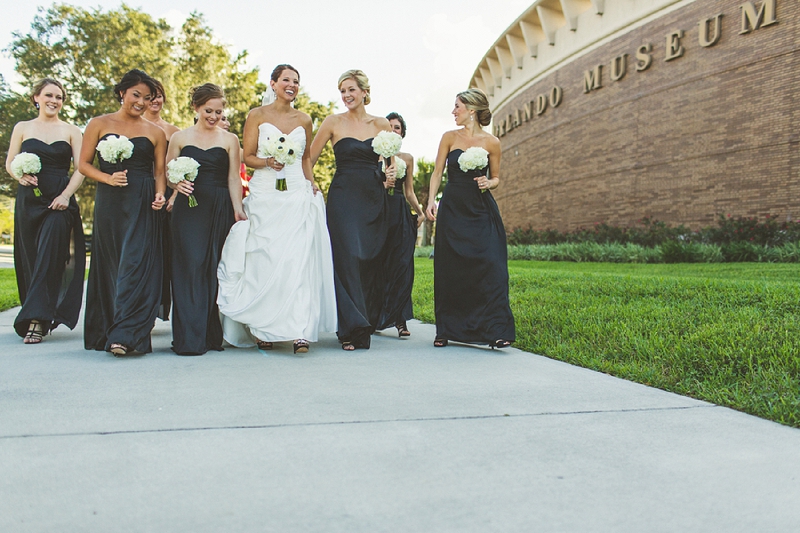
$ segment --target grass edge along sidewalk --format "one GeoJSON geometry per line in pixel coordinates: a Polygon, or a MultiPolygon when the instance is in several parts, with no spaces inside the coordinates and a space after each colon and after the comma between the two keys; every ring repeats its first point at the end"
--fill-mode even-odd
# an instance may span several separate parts
{"type": "MultiPolygon", "coordinates": [[[[517,324],[517,348],[676,393],[726,406],[791,426],[800,427],[800,283],[800,265],[743,263],[675,265],[589,264],[513,261],[509,262],[511,302],[517,324]]],[[[433,261],[417,258],[414,292],[415,318],[433,324],[433,261]]]]}

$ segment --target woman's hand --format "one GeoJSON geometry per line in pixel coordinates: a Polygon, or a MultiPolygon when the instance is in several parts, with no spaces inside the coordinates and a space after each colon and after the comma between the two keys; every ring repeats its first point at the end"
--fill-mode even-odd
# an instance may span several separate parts
{"type": "Polygon", "coordinates": [[[424,213],[420,213],[417,217],[417,227],[419,227],[426,219],[427,218],[425,214],[424,213]]]}
{"type": "Polygon", "coordinates": [[[313,194],[316,196],[317,193],[321,191],[320,190],[316,182],[314,181],[311,182],[313,194]]]}
{"type": "Polygon", "coordinates": [[[280,163],[273,157],[268,157],[266,160],[266,167],[270,168],[276,171],[279,171],[283,169],[285,165],[280,163]]]}
{"type": "Polygon", "coordinates": [[[193,193],[193,183],[187,180],[183,180],[177,184],[175,188],[176,191],[187,196],[187,197],[193,193]]]}
{"type": "Polygon", "coordinates": [[[154,200],[151,205],[153,210],[159,211],[164,205],[166,201],[163,193],[157,192],[155,196],[154,200]]]}
{"type": "Polygon", "coordinates": [[[66,210],[69,204],[69,199],[62,194],[58,196],[53,200],[49,206],[49,209],[60,211],[66,210]]]}
{"type": "Polygon", "coordinates": [[[21,185],[26,186],[30,186],[34,187],[38,186],[38,180],[37,176],[29,174],[25,174],[17,180],[21,185]]]}
{"type": "Polygon", "coordinates": [[[234,213],[235,219],[236,222],[243,221],[247,220],[247,217],[243,209],[244,208],[236,208],[238,209],[234,209],[234,213]]]}
{"type": "Polygon", "coordinates": [[[111,186],[118,187],[123,187],[127,186],[127,170],[120,170],[122,171],[117,171],[110,175],[106,183],[111,186]]]}
{"type": "Polygon", "coordinates": [[[433,221],[437,220],[436,219],[436,213],[437,209],[436,208],[435,202],[431,201],[428,206],[426,213],[428,220],[433,221]]]}
{"type": "Polygon", "coordinates": [[[483,190],[487,190],[492,188],[500,181],[496,179],[488,179],[487,176],[480,176],[473,179],[476,181],[479,189],[483,190]]]}

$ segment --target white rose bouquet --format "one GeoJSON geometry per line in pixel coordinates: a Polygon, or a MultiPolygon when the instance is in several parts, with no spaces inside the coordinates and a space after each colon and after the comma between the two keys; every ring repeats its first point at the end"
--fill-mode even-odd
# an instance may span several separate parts
{"type": "Polygon", "coordinates": [[[116,164],[119,170],[121,161],[129,158],[133,155],[134,145],[127,137],[122,135],[116,136],[112,135],[99,142],[96,148],[103,160],[109,163],[116,164]]]}
{"type": "MultiPolygon", "coordinates": [[[[299,154],[299,145],[286,135],[267,136],[258,146],[257,155],[264,158],[272,157],[279,163],[286,165],[291,165],[295,163],[299,154]]],[[[286,191],[287,187],[286,180],[281,170],[276,179],[276,189],[280,191],[286,191]]]]}
{"type": "MultiPolygon", "coordinates": [[[[459,156],[458,161],[460,169],[464,172],[471,170],[482,169],[488,166],[488,151],[481,147],[470,147],[459,156]]],[[[481,189],[481,193],[486,192],[486,189],[481,189]]]]}
{"type": "MultiPolygon", "coordinates": [[[[387,131],[380,131],[374,138],[372,142],[373,151],[384,158],[384,161],[388,161],[399,152],[402,146],[402,137],[396,133],[387,131]]],[[[394,190],[392,187],[388,192],[390,195],[394,195],[394,190]]]]}
{"type": "MultiPolygon", "coordinates": [[[[170,161],[167,165],[167,170],[169,182],[177,184],[184,180],[192,182],[196,179],[200,165],[196,160],[190,157],[182,156],[170,161]]],[[[198,205],[196,199],[192,193],[188,196],[189,207],[194,207],[198,205]]]]}
{"type": "MultiPolygon", "coordinates": [[[[395,162],[397,173],[396,175],[398,180],[406,176],[407,165],[404,160],[396,156],[395,162]]],[[[395,191],[394,187],[388,189],[388,194],[393,196],[395,191]]],[[[385,161],[384,164],[385,167],[385,161]]]]}
{"type": "MultiPolygon", "coordinates": [[[[14,157],[10,166],[15,178],[20,179],[24,174],[34,175],[41,171],[41,159],[35,154],[25,152],[21,152],[14,157]]],[[[42,194],[41,190],[36,186],[33,190],[35,196],[39,198],[42,194]]]]}

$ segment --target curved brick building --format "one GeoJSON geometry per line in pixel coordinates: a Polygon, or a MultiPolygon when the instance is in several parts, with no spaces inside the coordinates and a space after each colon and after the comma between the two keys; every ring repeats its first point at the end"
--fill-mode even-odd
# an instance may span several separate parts
{"type": "Polygon", "coordinates": [[[794,0],[537,0],[503,33],[476,68],[471,84],[488,93],[494,117],[492,127],[503,148],[502,188],[496,194],[507,228],[522,226],[568,230],[602,221],[624,226],[645,216],[695,227],[712,224],[717,213],[752,216],[800,217],[800,1],[794,0]]]}

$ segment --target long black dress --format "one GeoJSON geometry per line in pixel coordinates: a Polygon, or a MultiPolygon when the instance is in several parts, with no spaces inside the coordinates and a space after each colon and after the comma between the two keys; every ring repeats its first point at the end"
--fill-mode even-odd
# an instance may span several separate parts
{"type": "Polygon", "coordinates": [[[223,246],[230,230],[235,221],[228,185],[229,159],[227,151],[222,146],[204,150],[194,146],[184,146],[179,155],[194,158],[200,165],[194,184],[194,195],[198,205],[189,208],[187,195],[179,194],[176,199],[171,216],[172,232],[173,306],[172,313],[173,350],[180,355],[199,355],[211,350],[222,350],[223,337],[217,302],[217,270],[223,246]]]}
{"type": "Polygon", "coordinates": [[[153,328],[161,298],[162,276],[161,215],[151,207],[155,194],[154,165],[154,146],[147,137],[135,137],[130,139],[134,146],[133,156],[117,165],[108,163],[98,156],[101,171],[111,174],[118,168],[127,169],[127,187],[115,187],[102,183],[97,183],[91,264],[88,282],[84,337],[85,349],[109,350],[112,343],[119,343],[136,352],[147,353],[152,351],[150,333],[153,328]]]}
{"type": "Polygon", "coordinates": [[[448,154],[448,180],[438,209],[434,255],[434,285],[437,338],[476,344],[488,344],[501,339],[513,342],[515,338],[515,323],[509,304],[506,235],[498,207],[490,191],[482,193],[473,178],[487,174],[487,168],[462,172],[457,159],[463,150],[457,149],[448,154]]]}
{"type": "Polygon", "coordinates": [[[78,206],[74,197],[70,197],[68,209],[60,211],[47,208],[56,197],[62,193],[68,184],[72,147],[67,141],[59,141],[49,144],[31,137],[22,141],[21,152],[36,154],[41,160],[41,171],[37,174],[39,191],[43,194],[37,197],[32,186],[19,186],[16,197],[14,240],[14,257],[19,296],[22,307],[14,322],[15,331],[21,336],[25,336],[31,320],[36,320],[41,323],[44,334],[63,323],[72,330],[77,323],[83,295],[83,285],[86,257],[83,231],[78,206]]]}
{"type": "Polygon", "coordinates": [[[395,181],[394,195],[388,195],[389,226],[385,252],[384,270],[386,277],[386,287],[383,306],[380,317],[378,329],[384,329],[405,323],[413,317],[412,292],[414,277],[414,252],[417,234],[417,228],[416,221],[409,208],[404,193],[404,185],[406,176],[395,181]]]}
{"type": "Polygon", "coordinates": [[[375,331],[384,299],[383,252],[388,230],[388,196],[383,185],[383,175],[379,168],[378,157],[371,147],[372,138],[362,141],[346,136],[334,145],[337,169],[329,189],[327,208],[327,219],[333,254],[335,291],[337,303],[338,325],[337,334],[341,342],[352,342],[356,348],[369,348],[371,334],[375,331]]]}

